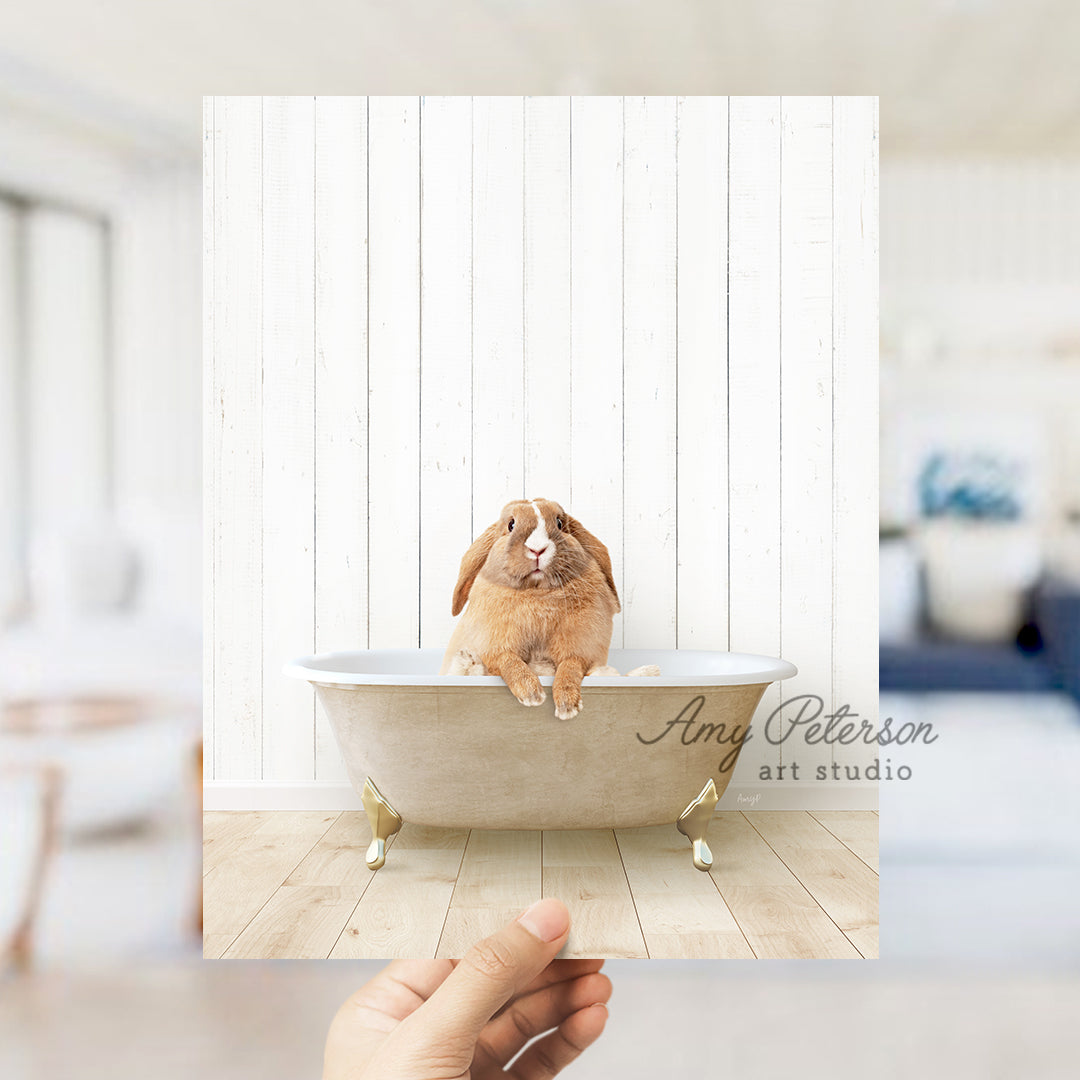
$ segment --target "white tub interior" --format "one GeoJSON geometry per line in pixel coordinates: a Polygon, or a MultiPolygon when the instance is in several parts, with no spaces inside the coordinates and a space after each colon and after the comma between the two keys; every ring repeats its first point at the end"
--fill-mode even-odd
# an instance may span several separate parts
{"type": "MultiPolygon", "coordinates": [[[[742,685],[764,683],[793,677],[798,672],[794,665],[778,658],[753,654],[690,650],[627,650],[611,649],[607,663],[623,673],[647,664],[659,665],[660,677],[611,677],[587,676],[584,685],[613,687],[742,685]]],[[[443,658],[443,649],[414,649],[410,650],[365,650],[326,653],[300,658],[284,666],[286,674],[311,681],[348,685],[442,686],[504,686],[503,679],[493,676],[441,676],[437,674],[443,658]]],[[[542,685],[551,686],[552,676],[540,678],[542,685]]]]}

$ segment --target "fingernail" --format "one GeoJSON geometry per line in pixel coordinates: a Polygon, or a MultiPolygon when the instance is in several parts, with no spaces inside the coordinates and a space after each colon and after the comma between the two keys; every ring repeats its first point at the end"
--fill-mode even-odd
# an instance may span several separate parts
{"type": "Polygon", "coordinates": [[[549,943],[557,939],[567,931],[569,924],[569,913],[560,901],[553,899],[544,899],[534,903],[519,916],[518,922],[541,941],[549,943]]]}

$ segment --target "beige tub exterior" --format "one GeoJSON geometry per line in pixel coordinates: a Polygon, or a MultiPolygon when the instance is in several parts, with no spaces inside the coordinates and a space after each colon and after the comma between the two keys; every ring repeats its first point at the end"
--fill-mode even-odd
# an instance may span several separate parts
{"type": "Polygon", "coordinates": [[[549,693],[542,707],[525,707],[515,700],[500,678],[437,676],[441,650],[327,653],[288,664],[286,673],[312,682],[329,718],[354,788],[361,793],[368,778],[405,822],[447,827],[494,829],[572,829],[635,827],[675,822],[711,778],[721,796],[732,775],[740,743],[765,688],[775,679],[792,677],[797,669],[779,659],[738,654],[677,651],[612,651],[608,662],[620,670],[655,662],[663,672],[660,678],[586,678],[583,685],[584,708],[572,721],[556,720],[550,694],[551,677],[541,679],[549,693]]]}

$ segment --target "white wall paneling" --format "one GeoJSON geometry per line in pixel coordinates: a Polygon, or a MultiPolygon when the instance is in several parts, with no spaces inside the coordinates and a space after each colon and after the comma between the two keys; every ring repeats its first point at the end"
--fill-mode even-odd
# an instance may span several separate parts
{"type": "MultiPolygon", "coordinates": [[[[264,98],[262,105],[261,384],[262,640],[262,778],[287,780],[298,771],[310,775],[314,770],[314,702],[303,686],[280,678],[281,666],[294,654],[297,639],[314,646],[316,601],[330,618],[364,608],[362,592],[343,606],[336,597],[349,594],[325,588],[325,576],[337,577],[341,559],[315,561],[315,522],[328,545],[360,538],[339,515],[325,515],[327,498],[316,499],[314,447],[320,415],[315,410],[315,383],[321,369],[332,386],[337,369],[365,359],[356,355],[349,328],[334,324],[335,310],[328,310],[320,339],[323,363],[319,365],[315,347],[315,111],[313,98],[264,98]],[[345,358],[327,357],[329,334],[345,358]]],[[[345,514],[363,495],[345,469],[335,470],[341,440],[356,439],[352,420],[328,409],[324,415],[337,423],[325,433],[322,461],[333,472],[332,489],[345,514]]],[[[317,290],[332,308],[336,289],[349,287],[348,266],[341,266],[331,288],[317,290]]],[[[348,216],[340,222],[344,245],[355,239],[348,216]]],[[[334,130],[346,147],[352,142],[348,123],[334,130]]],[[[358,393],[362,403],[364,389],[347,381],[340,391],[358,393]]],[[[365,558],[362,543],[357,557],[365,558]]],[[[363,205],[362,188],[356,201],[363,205]]]]}
{"type": "Polygon", "coordinates": [[[522,98],[488,97],[474,99],[472,145],[472,363],[471,532],[474,537],[491,522],[506,499],[506,492],[524,491],[524,432],[524,114],[522,98]]]}
{"type": "Polygon", "coordinates": [[[473,407],[472,292],[473,242],[473,118],[470,98],[427,98],[421,104],[420,330],[421,340],[420,387],[420,546],[420,642],[448,640],[451,630],[450,598],[462,554],[475,536],[472,500],[473,407]]]}
{"type": "Polygon", "coordinates": [[[523,418],[525,490],[541,497],[559,498],[570,490],[571,397],[570,121],[571,102],[564,98],[529,97],[524,101],[524,383],[525,405],[523,418]]]}
{"type": "MultiPolygon", "coordinates": [[[[331,650],[344,639],[366,644],[370,617],[368,509],[372,501],[369,488],[368,329],[368,105],[364,99],[320,98],[312,105],[314,178],[313,208],[314,222],[314,276],[297,281],[300,302],[308,304],[313,326],[299,319],[305,333],[310,329],[314,343],[313,428],[303,445],[305,458],[312,467],[315,485],[314,535],[309,538],[314,552],[315,590],[313,617],[316,651],[331,650]]],[[[345,777],[342,762],[322,710],[316,707],[316,778],[329,781],[345,777]]],[[[296,342],[296,356],[305,357],[305,341],[296,342]]],[[[307,604],[311,593],[301,590],[296,601],[307,604]]]]}
{"type": "Polygon", "coordinates": [[[728,101],[724,98],[689,97],[678,101],[677,194],[677,262],[694,270],[677,274],[677,409],[679,437],[677,441],[677,640],[684,647],[726,650],[728,643],[729,518],[728,513],[728,216],[728,101]]]}
{"type": "Polygon", "coordinates": [[[623,430],[621,443],[624,508],[622,567],[624,644],[628,647],[676,647],[676,492],[676,301],[676,107],[675,98],[626,98],[624,103],[623,302],[623,430]]]}
{"type": "Polygon", "coordinates": [[[213,694],[204,703],[206,755],[216,774],[242,779],[262,779],[263,711],[263,627],[262,386],[263,104],[258,98],[234,98],[214,100],[211,125],[214,221],[210,247],[213,333],[208,376],[212,380],[214,409],[206,424],[210,443],[205,458],[213,471],[212,494],[214,531],[209,579],[213,620],[208,636],[212,644],[213,694]]]}
{"type": "Polygon", "coordinates": [[[420,639],[420,490],[420,240],[420,102],[414,98],[372,98],[368,103],[368,262],[379,270],[368,278],[369,418],[368,533],[370,560],[368,567],[369,641],[396,648],[416,647],[420,639]]]}
{"type": "MultiPolygon", "coordinates": [[[[624,262],[623,199],[623,105],[619,98],[574,98],[571,105],[570,151],[571,155],[570,247],[571,311],[569,485],[567,508],[607,545],[612,555],[614,578],[620,598],[625,598],[622,444],[624,425],[623,376],[624,301],[622,283],[624,262]]],[[[623,613],[615,618],[612,645],[623,647],[623,613]]]]}
{"type": "MultiPolygon", "coordinates": [[[[791,693],[810,693],[872,713],[876,707],[876,103],[871,99],[574,98],[217,99],[208,106],[208,291],[213,419],[206,457],[216,525],[212,533],[210,791],[290,790],[290,803],[340,787],[341,766],[306,686],[294,693],[277,671],[285,657],[318,648],[442,646],[451,632],[450,597],[463,550],[510,497],[556,497],[609,545],[624,610],[616,622],[614,645],[715,648],[783,654],[801,667],[798,679],[769,691],[760,718],[791,693]]],[[[807,783],[806,769],[833,761],[833,750],[770,746],[759,731],[744,753],[732,792],[762,794],[760,805],[870,805],[877,793],[807,783]],[[794,787],[759,783],[757,771],[798,759],[805,770],[794,787]]]]}
{"type": "MultiPolygon", "coordinates": [[[[867,553],[877,545],[878,423],[878,373],[866,359],[876,355],[878,342],[878,155],[877,151],[878,107],[875,98],[834,98],[833,133],[834,153],[832,251],[833,402],[832,425],[833,518],[832,579],[832,700],[836,707],[846,703],[853,711],[877,720],[878,699],[877,606],[878,575],[875,563],[867,561],[867,553]]],[[[864,766],[879,753],[855,745],[834,747],[833,764],[864,766]]]]}
{"type": "MultiPolygon", "coordinates": [[[[808,692],[833,701],[831,673],[833,610],[833,479],[832,475],[833,417],[833,344],[832,243],[834,166],[832,158],[833,102],[827,97],[786,97],[781,100],[780,181],[780,423],[782,438],[780,461],[780,499],[782,530],[780,545],[780,651],[798,649],[800,674],[778,688],[784,701],[808,692]]],[[[794,761],[802,780],[812,780],[818,766],[831,764],[832,746],[802,743],[778,747],[782,762],[794,761]]]]}
{"type": "MultiPolygon", "coordinates": [[[[728,394],[729,646],[732,650],[780,655],[781,643],[781,371],[780,356],[781,304],[780,281],[781,147],[780,98],[732,98],[729,103],[729,175],[728,300],[729,322],[727,361],[728,394]]],[[[780,748],[766,743],[760,724],[781,702],[779,685],[768,688],[757,711],[758,728],[740,758],[739,775],[754,775],[763,765],[780,765],[780,748]]],[[[797,656],[797,643],[792,642],[788,655],[797,656]]]]}

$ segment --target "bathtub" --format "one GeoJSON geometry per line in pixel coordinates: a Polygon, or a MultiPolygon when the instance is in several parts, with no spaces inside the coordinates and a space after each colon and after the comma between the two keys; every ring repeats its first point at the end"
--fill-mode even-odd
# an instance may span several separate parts
{"type": "Polygon", "coordinates": [[[582,686],[583,709],[572,721],[557,720],[550,694],[552,676],[540,677],[548,697],[542,707],[523,707],[498,676],[438,676],[442,649],[335,652],[305,657],[285,665],[285,674],[312,682],[330,722],[352,783],[361,797],[373,830],[366,862],[375,870],[384,864],[387,842],[404,821],[431,826],[491,829],[610,829],[674,823],[689,839],[695,866],[706,871],[713,863],[704,832],[731,776],[753,712],[769,683],[796,675],[794,664],[759,655],[683,650],[611,650],[608,663],[620,671],[657,663],[660,677],[586,677],[582,686]]]}

